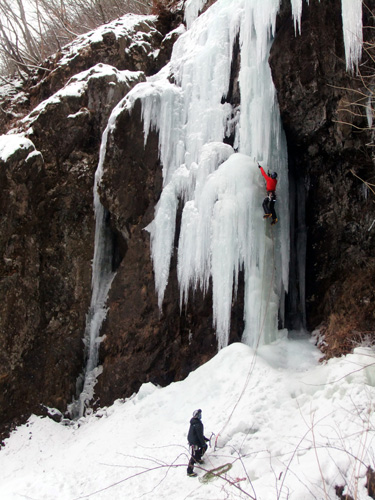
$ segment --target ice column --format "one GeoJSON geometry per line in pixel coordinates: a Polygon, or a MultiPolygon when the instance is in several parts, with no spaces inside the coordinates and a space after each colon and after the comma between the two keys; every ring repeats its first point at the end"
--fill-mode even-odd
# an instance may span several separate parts
{"type": "MultiPolygon", "coordinates": [[[[258,196],[254,196],[257,202],[250,212],[247,231],[249,239],[248,243],[249,249],[244,258],[245,280],[245,328],[242,340],[250,345],[273,341],[277,334],[278,310],[283,320],[283,296],[288,289],[289,267],[289,193],[286,143],[281,124],[271,72],[267,61],[272,41],[272,35],[275,25],[279,2],[269,2],[267,13],[254,2],[253,7],[245,10],[240,33],[241,49],[241,68],[239,78],[241,93],[241,111],[239,133],[240,152],[259,160],[264,168],[278,173],[277,200],[276,208],[280,223],[277,228],[270,230],[263,220],[259,208],[261,201],[258,196]]],[[[265,192],[263,187],[261,194],[263,198],[265,192]]],[[[255,179],[252,188],[256,190],[255,179]]]]}
{"type": "Polygon", "coordinates": [[[358,67],[359,62],[361,58],[363,40],[362,25],[362,0],[341,0],[342,10],[343,33],[344,39],[346,59],[346,66],[349,71],[354,71],[354,66],[358,67]]]}
{"type": "Polygon", "coordinates": [[[92,269],[92,291],[90,307],[86,319],[86,325],[84,338],[85,352],[85,367],[84,372],[77,382],[78,400],[73,402],[69,409],[72,417],[82,417],[94,394],[94,388],[98,376],[101,372],[101,368],[98,364],[98,356],[101,339],[100,334],[100,329],[107,313],[106,302],[110,287],[115,274],[112,269],[113,247],[113,235],[108,223],[108,214],[100,202],[98,191],[98,186],[102,177],[108,134],[113,126],[121,106],[121,102],[113,111],[102,137],[99,161],[95,176],[94,188],[95,232],[95,238],[94,255],[92,269]]]}

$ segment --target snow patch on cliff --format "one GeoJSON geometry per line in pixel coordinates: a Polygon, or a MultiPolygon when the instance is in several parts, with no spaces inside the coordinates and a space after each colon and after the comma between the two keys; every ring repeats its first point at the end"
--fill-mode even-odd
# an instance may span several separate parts
{"type": "Polygon", "coordinates": [[[19,150],[34,150],[35,147],[31,140],[27,139],[23,134],[15,134],[11,135],[0,135],[0,160],[4,162],[8,161],[15,152],[19,150]]]}
{"type": "MultiPolygon", "coordinates": [[[[111,81],[115,84],[126,83],[140,80],[144,73],[140,71],[133,72],[128,70],[119,71],[115,67],[105,64],[100,63],[87,70],[82,72],[72,77],[65,86],[50,97],[42,102],[28,115],[19,122],[24,126],[31,126],[36,119],[50,107],[60,103],[67,98],[81,98],[87,91],[91,80],[96,79],[105,78],[111,81]]],[[[8,133],[15,133],[13,130],[8,133]]]]}
{"type": "Polygon", "coordinates": [[[94,30],[79,36],[72,42],[63,47],[61,51],[63,54],[59,61],[59,65],[67,65],[83,50],[87,49],[91,44],[103,42],[106,34],[114,35],[117,39],[125,36],[134,37],[137,32],[138,25],[143,22],[146,23],[156,21],[156,16],[147,16],[131,14],[127,14],[117,19],[99,27],[94,30]]]}

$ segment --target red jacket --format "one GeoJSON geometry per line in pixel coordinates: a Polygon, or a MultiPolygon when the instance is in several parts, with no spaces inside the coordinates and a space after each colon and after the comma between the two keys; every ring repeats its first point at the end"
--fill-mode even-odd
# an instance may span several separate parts
{"type": "Polygon", "coordinates": [[[275,191],[276,189],[277,183],[277,179],[273,179],[265,173],[263,167],[260,167],[261,172],[266,181],[266,190],[269,191],[275,191]]]}

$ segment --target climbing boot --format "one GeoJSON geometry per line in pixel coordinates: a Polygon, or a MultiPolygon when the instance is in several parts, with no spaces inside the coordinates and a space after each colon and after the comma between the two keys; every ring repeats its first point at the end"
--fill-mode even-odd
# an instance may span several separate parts
{"type": "Polygon", "coordinates": [[[265,214],[263,217],[263,219],[267,219],[271,217],[273,215],[271,214],[265,214]]]}
{"type": "Polygon", "coordinates": [[[271,225],[275,225],[278,221],[277,217],[276,219],[274,219],[272,220],[271,225]]]}
{"type": "Polygon", "coordinates": [[[193,472],[187,472],[187,476],[192,477],[197,477],[197,473],[196,473],[192,471],[193,472]]]}

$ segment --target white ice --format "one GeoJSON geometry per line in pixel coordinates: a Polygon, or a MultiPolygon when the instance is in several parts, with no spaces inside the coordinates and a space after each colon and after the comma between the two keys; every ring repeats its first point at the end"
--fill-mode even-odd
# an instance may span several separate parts
{"type": "MultiPolygon", "coordinates": [[[[301,34],[301,21],[303,4],[303,0],[291,0],[292,12],[294,23],[295,31],[296,35],[297,33],[301,34]]],[[[308,4],[309,1],[310,0],[306,0],[308,4]]]]}
{"type": "Polygon", "coordinates": [[[346,66],[349,71],[353,71],[356,66],[357,68],[360,61],[362,52],[363,37],[362,18],[362,0],[341,0],[342,8],[342,12],[343,32],[345,48],[346,62],[346,66]]]}
{"type": "MultiPolygon", "coordinates": [[[[353,71],[354,67],[358,67],[362,53],[363,36],[362,9],[362,0],[341,0],[342,9],[343,31],[346,59],[346,63],[348,71],[353,71]]],[[[190,27],[199,14],[202,9],[208,0],[187,0],[185,6],[185,17],[188,28],[190,27]]],[[[301,21],[303,4],[304,0],[291,0],[292,13],[296,34],[301,32],[301,21]]],[[[269,11],[269,2],[262,2],[263,13],[268,15],[269,11]]],[[[276,7],[278,9],[281,3],[279,0],[276,7]]],[[[308,5],[310,0],[305,0],[308,5]]]]}
{"type": "Polygon", "coordinates": [[[198,16],[204,6],[207,2],[207,0],[186,0],[184,12],[185,12],[185,19],[187,27],[188,28],[190,28],[193,22],[198,16]]]}

